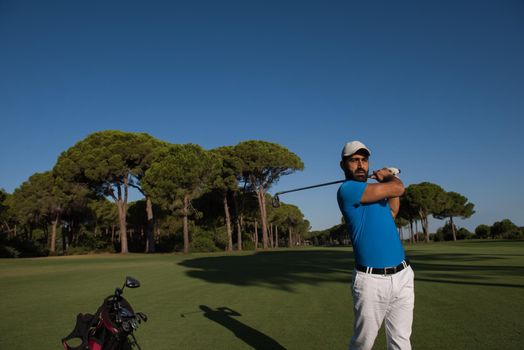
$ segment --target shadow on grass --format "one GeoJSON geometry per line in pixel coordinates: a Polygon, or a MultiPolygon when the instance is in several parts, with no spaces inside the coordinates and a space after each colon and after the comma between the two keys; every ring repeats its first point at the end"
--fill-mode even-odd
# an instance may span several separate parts
{"type": "Polygon", "coordinates": [[[208,306],[204,305],[200,305],[200,309],[204,312],[203,316],[221,325],[232,332],[235,336],[250,346],[255,349],[281,350],[285,350],[285,348],[275,340],[261,332],[233,318],[241,316],[241,314],[227,307],[220,307],[215,310],[208,306]]]}
{"type": "Polygon", "coordinates": [[[517,245],[524,245],[524,240],[518,240],[496,239],[492,240],[490,239],[479,239],[475,240],[465,240],[454,242],[452,243],[456,244],[460,244],[467,245],[477,244],[495,246],[503,246],[514,247],[517,245]]]}
{"type": "MultiPolygon", "coordinates": [[[[258,285],[293,292],[293,285],[298,284],[319,285],[325,283],[349,283],[351,279],[351,273],[354,266],[354,257],[352,251],[346,248],[339,249],[333,248],[319,249],[260,252],[248,255],[226,255],[188,259],[178,263],[190,269],[186,272],[189,277],[200,279],[212,283],[219,283],[243,286],[258,285]]],[[[512,265],[505,265],[504,261],[510,258],[503,253],[499,254],[478,254],[473,250],[460,253],[451,253],[443,249],[442,253],[408,252],[416,276],[415,280],[436,283],[503,287],[524,288],[524,258],[521,265],[512,258],[512,265]]]]}
{"type": "Polygon", "coordinates": [[[524,265],[505,265],[503,261],[509,258],[503,254],[491,254],[444,253],[440,254],[417,254],[410,257],[415,273],[415,280],[420,281],[437,283],[471,285],[501,287],[524,288],[524,280],[520,277],[524,276],[524,265]]]}
{"type": "Polygon", "coordinates": [[[436,279],[426,278],[415,277],[415,281],[450,284],[463,285],[467,285],[495,287],[501,287],[520,288],[524,288],[524,285],[513,284],[501,283],[490,283],[474,282],[455,280],[448,280],[440,278],[436,279]]]}
{"type": "Polygon", "coordinates": [[[197,258],[185,260],[178,264],[190,268],[186,273],[191,277],[204,280],[213,283],[221,283],[242,286],[258,285],[293,292],[293,284],[308,284],[315,285],[333,282],[349,283],[353,266],[353,253],[347,250],[321,249],[315,250],[279,251],[263,252],[247,255],[233,255],[197,258]]]}

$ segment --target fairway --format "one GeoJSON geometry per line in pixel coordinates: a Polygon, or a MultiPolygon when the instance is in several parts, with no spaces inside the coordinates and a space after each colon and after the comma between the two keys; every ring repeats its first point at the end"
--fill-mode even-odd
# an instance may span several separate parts
{"type": "MultiPolygon", "coordinates": [[[[351,332],[352,312],[349,284],[354,261],[351,248],[308,248],[226,254],[158,255],[101,255],[9,260],[0,260],[0,305],[5,317],[0,323],[0,349],[61,349],[60,339],[72,330],[77,312],[94,312],[103,298],[121,286],[126,274],[137,278],[142,284],[141,288],[125,290],[125,295],[136,310],[147,313],[150,319],[137,330],[136,337],[144,350],[153,349],[345,349],[351,332]]],[[[406,245],[407,253],[414,267],[416,278],[416,301],[412,341],[414,349],[522,349],[524,314],[524,241],[465,241],[456,243],[439,243],[406,245]]],[[[384,334],[380,333],[374,349],[385,349],[384,334]]]]}

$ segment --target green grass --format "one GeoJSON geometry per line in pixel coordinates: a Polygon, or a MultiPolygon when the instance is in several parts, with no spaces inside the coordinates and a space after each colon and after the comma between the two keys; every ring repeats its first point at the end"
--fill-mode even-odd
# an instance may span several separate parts
{"type": "MultiPolygon", "coordinates": [[[[130,275],[140,280],[141,288],[125,291],[125,295],[135,308],[148,314],[151,320],[141,326],[136,335],[143,349],[292,349],[345,349],[350,335],[353,318],[349,285],[354,256],[349,248],[311,248],[253,253],[173,255],[105,255],[9,260],[0,260],[0,306],[4,316],[0,324],[0,349],[61,349],[60,339],[72,330],[77,312],[95,312],[102,299],[122,283],[125,276],[130,275]],[[228,312],[220,311],[221,307],[230,308],[228,312]]],[[[522,349],[524,316],[524,242],[472,241],[470,242],[422,244],[406,247],[416,273],[416,302],[412,341],[415,349],[522,349]]],[[[376,340],[375,349],[386,349],[383,331],[376,340]]]]}

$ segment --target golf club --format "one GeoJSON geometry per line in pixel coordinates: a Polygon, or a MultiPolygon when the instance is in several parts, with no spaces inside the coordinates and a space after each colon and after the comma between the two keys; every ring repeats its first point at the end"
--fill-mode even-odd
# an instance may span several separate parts
{"type": "MultiPolygon", "coordinates": [[[[281,191],[276,193],[273,197],[272,202],[273,207],[277,208],[280,207],[280,202],[279,195],[281,195],[287,193],[299,191],[309,189],[326,186],[341,183],[347,180],[345,180],[344,178],[344,180],[340,180],[326,183],[319,184],[305,187],[298,188],[285,191],[281,191]]],[[[392,167],[388,167],[387,169],[388,169],[392,172],[394,176],[398,177],[398,174],[400,174],[400,169],[392,167]]],[[[369,175],[368,178],[370,178],[374,175],[369,175]]]]}

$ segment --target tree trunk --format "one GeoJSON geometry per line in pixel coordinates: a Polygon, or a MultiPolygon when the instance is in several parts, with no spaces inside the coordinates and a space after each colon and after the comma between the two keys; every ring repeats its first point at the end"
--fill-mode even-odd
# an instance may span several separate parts
{"type": "Polygon", "coordinates": [[[272,248],[274,248],[273,230],[274,225],[272,224],[270,224],[269,227],[269,246],[272,248]]]}
{"type": "Polygon", "coordinates": [[[288,240],[288,244],[289,248],[292,248],[293,246],[292,234],[292,230],[290,226],[288,229],[289,236],[288,240]]]}
{"type": "Polygon", "coordinates": [[[62,235],[62,247],[64,254],[67,250],[67,237],[66,230],[62,229],[61,233],[62,235]]]}
{"type": "Polygon", "coordinates": [[[430,240],[429,235],[429,224],[427,215],[424,219],[424,223],[425,239],[426,243],[429,243],[430,240]]]}
{"type": "Polygon", "coordinates": [[[146,196],[146,202],[147,224],[147,228],[146,249],[146,253],[154,253],[156,248],[155,246],[154,229],[154,225],[153,208],[151,198],[148,196],[146,196]]]}
{"type": "Polygon", "coordinates": [[[9,239],[11,238],[13,234],[13,230],[10,228],[9,223],[5,220],[4,219],[3,224],[6,228],[5,231],[7,234],[7,238],[9,239]]]}
{"type": "Polygon", "coordinates": [[[185,193],[184,197],[184,201],[183,206],[184,204],[183,211],[183,231],[184,249],[184,253],[187,254],[189,253],[189,240],[188,219],[188,215],[189,199],[189,195],[185,193]]]}
{"type": "Polygon", "coordinates": [[[119,233],[120,237],[121,253],[123,254],[128,253],[127,236],[126,222],[124,214],[124,210],[122,206],[122,204],[119,200],[118,206],[120,207],[118,208],[119,214],[119,233]]]}
{"type": "Polygon", "coordinates": [[[49,229],[48,226],[49,226],[47,220],[44,225],[43,223],[43,228],[42,228],[44,235],[45,240],[49,243],[50,241],[49,229]]]}
{"type": "Polygon", "coordinates": [[[228,240],[227,251],[233,251],[232,232],[231,227],[230,216],[227,198],[227,193],[225,193],[223,199],[223,203],[225,218],[226,224],[226,228],[227,236],[228,240]]]}
{"type": "Polygon", "coordinates": [[[258,250],[258,223],[255,217],[254,226],[254,236],[255,250],[258,250]]]}
{"type": "Polygon", "coordinates": [[[419,242],[418,229],[418,220],[415,220],[415,242],[417,243],[419,242]]]}
{"type": "Polygon", "coordinates": [[[50,253],[53,254],[55,253],[56,249],[56,244],[57,226],[60,218],[60,214],[57,213],[56,217],[52,224],[52,229],[50,245],[50,253]]]}
{"type": "Polygon", "coordinates": [[[278,248],[279,246],[278,228],[278,225],[275,225],[275,247],[278,248]]]}
{"type": "Polygon", "coordinates": [[[240,217],[237,217],[237,249],[238,251],[242,251],[242,235],[241,224],[242,216],[238,216],[240,217]]]}
{"type": "Polygon", "coordinates": [[[267,249],[268,247],[267,221],[266,209],[265,204],[265,199],[264,190],[262,185],[260,185],[258,193],[258,197],[260,210],[262,227],[262,231],[263,249],[267,249]]]}
{"type": "Polygon", "coordinates": [[[453,217],[450,217],[450,224],[452,229],[453,239],[455,242],[457,239],[456,232],[454,223],[453,222],[453,217]]]}
{"type": "Polygon", "coordinates": [[[429,241],[429,229],[428,220],[427,216],[425,216],[423,222],[422,220],[423,231],[425,236],[425,240],[427,244],[429,241]]]}
{"type": "Polygon", "coordinates": [[[237,196],[237,192],[233,192],[233,201],[235,218],[237,231],[237,249],[238,251],[242,251],[242,240],[241,219],[241,214],[239,214],[237,196]]]}
{"type": "Polygon", "coordinates": [[[427,216],[425,212],[421,210],[419,210],[419,215],[421,219],[421,223],[423,228],[423,230],[425,237],[425,242],[428,243],[429,243],[429,229],[428,220],[427,216]]]}
{"type": "Polygon", "coordinates": [[[70,221],[70,226],[68,232],[68,244],[69,246],[76,242],[75,231],[75,225],[73,220],[70,221]]]}
{"type": "Polygon", "coordinates": [[[119,219],[119,229],[121,248],[121,253],[124,254],[128,253],[127,231],[126,222],[126,216],[127,208],[126,204],[127,198],[127,178],[125,178],[124,183],[124,196],[122,196],[122,192],[120,184],[117,186],[118,194],[117,203],[119,219]]]}

